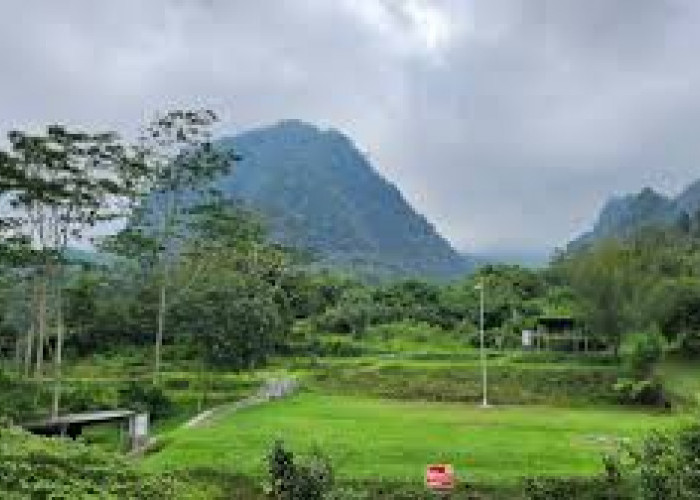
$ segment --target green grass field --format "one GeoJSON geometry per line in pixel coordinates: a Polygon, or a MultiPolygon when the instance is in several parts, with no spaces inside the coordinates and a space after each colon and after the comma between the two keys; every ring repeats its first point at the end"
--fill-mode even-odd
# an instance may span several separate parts
{"type": "Polygon", "coordinates": [[[164,470],[197,467],[209,467],[258,476],[264,472],[264,455],[275,438],[282,438],[295,450],[308,451],[315,445],[331,456],[339,477],[357,479],[380,478],[420,483],[426,463],[445,461],[455,465],[461,476],[477,483],[510,482],[528,474],[589,474],[600,470],[602,452],[613,449],[622,440],[636,439],[653,428],[670,428],[682,422],[679,416],[646,413],[613,408],[569,409],[534,406],[479,408],[472,405],[393,401],[358,397],[304,393],[290,399],[248,409],[213,422],[208,427],[175,431],[169,435],[167,445],[159,452],[147,457],[143,466],[149,469],[164,470]]]}

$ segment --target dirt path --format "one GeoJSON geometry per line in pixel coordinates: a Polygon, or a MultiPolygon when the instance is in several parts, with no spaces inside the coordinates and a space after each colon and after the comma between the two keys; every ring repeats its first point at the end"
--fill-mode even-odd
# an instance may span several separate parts
{"type": "Polygon", "coordinates": [[[194,417],[183,425],[183,428],[193,428],[208,425],[213,421],[230,415],[242,409],[262,404],[271,400],[282,398],[294,392],[298,389],[298,383],[295,379],[268,380],[258,391],[255,395],[248,397],[236,402],[223,405],[207,410],[194,417]]]}
{"type": "MultiPolygon", "coordinates": [[[[210,425],[217,420],[228,416],[242,409],[263,404],[271,400],[282,398],[291,394],[297,390],[299,385],[296,380],[289,378],[269,380],[253,395],[233,403],[229,403],[203,411],[182,425],[181,428],[188,429],[210,425]]],[[[140,456],[157,447],[158,443],[158,436],[152,436],[142,449],[131,452],[130,455],[135,456],[140,456]]]]}

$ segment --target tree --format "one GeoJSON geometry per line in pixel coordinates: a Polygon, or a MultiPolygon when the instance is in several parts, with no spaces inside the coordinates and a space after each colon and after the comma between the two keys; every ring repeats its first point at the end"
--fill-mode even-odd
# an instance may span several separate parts
{"type": "Polygon", "coordinates": [[[610,240],[565,257],[556,264],[570,282],[573,289],[581,302],[584,317],[588,326],[594,334],[606,338],[617,356],[624,331],[634,324],[634,312],[636,308],[631,306],[631,298],[640,290],[636,287],[634,270],[628,249],[621,242],[610,240]]]}
{"type": "Polygon", "coordinates": [[[154,380],[158,379],[161,361],[161,353],[168,303],[167,293],[169,288],[171,271],[178,248],[177,241],[180,237],[182,211],[194,199],[201,198],[213,179],[228,168],[231,160],[236,158],[233,154],[217,150],[212,143],[212,128],[219,119],[212,110],[173,110],[157,116],[145,129],[141,139],[141,150],[151,173],[154,188],[143,209],[149,228],[148,232],[155,234],[159,247],[159,295],[155,349],[154,380]]]}
{"type": "Polygon", "coordinates": [[[668,279],[660,281],[648,296],[647,317],[649,322],[658,324],[661,331],[669,341],[676,342],[686,355],[697,356],[700,352],[700,280],[693,278],[668,279]]]}
{"type": "Polygon", "coordinates": [[[56,324],[54,416],[58,411],[64,328],[62,290],[63,259],[69,243],[86,238],[86,231],[102,222],[122,216],[128,208],[141,179],[146,171],[139,154],[119,141],[114,133],[91,133],[70,130],[60,125],[48,126],[44,134],[34,135],[19,131],[9,133],[10,152],[1,154],[0,181],[3,201],[12,208],[2,222],[4,241],[23,244],[24,262],[33,264],[35,277],[32,306],[36,311],[27,339],[27,346],[31,345],[35,328],[38,336],[36,344],[36,375],[41,380],[43,373],[43,359],[46,340],[49,298],[54,300],[53,308],[56,324]]]}
{"type": "Polygon", "coordinates": [[[190,214],[189,232],[190,236],[183,249],[172,280],[178,284],[178,295],[171,299],[178,303],[173,319],[180,329],[187,332],[197,355],[204,364],[214,367],[245,368],[262,365],[280,342],[283,334],[289,331],[293,317],[282,283],[290,263],[285,251],[265,241],[263,230],[259,223],[250,213],[225,203],[197,206],[190,214]]]}

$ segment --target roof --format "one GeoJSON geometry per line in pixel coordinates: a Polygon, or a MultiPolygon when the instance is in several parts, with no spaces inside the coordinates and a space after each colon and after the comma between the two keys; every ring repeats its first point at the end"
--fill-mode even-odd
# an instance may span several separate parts
{"type": "Polygon", "coordinates": [[[25,425],[26,428],[50,427],[68,424],[85,424],[118,420],[133,416],[136,412],[129,410],[111,410],[109,411],[102,411],[83,413],[68,414],[55,418],[51,418],[41,421],[35,422],[25,425]]]}
{"type": "Polygon", "coordinates": [[[536,322],[538,325],[542,325],[552,327],[566,328],[570,328],[574,326],[577,322],[576,318],[569,316],[565,316],[541,316],[537,318],[536,322]]]}

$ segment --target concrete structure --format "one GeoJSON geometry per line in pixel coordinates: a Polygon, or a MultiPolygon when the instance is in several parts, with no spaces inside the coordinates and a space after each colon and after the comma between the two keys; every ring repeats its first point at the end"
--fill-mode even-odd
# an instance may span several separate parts
{"type": "Polygon", "coordinates": [[[148,442],[148,414],[127,410],[109,410],[84,413],[69,414],[36,422],[28,423],[22,426],[32,433],[40,435],[69,437],[74,439],[81,435],[84,427],[113,422],[118,422],[122,429],[127,431],[126,435],[128,439],[127,446],[130,451],[138,450],[148,442]]]}

